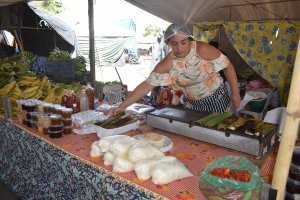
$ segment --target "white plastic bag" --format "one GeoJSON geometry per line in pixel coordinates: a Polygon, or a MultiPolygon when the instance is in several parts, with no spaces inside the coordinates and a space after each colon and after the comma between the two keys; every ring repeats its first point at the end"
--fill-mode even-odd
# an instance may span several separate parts
{"type": "Polygon", "coordinates": [[[161,163],[156,166],[155,165],[152,171],[151,170],[152,182],[155,184],[167,184],[176,180],[185,178],[193,176],[193,175],[180,161],[176,160],[175,161],[165,162],[161,163]]]}
{"type": "Polygon", "coordinates": [[[164,156],[164,153],[163,153],[155,146],[151,144],[146,142],[140,141],[139,143],[135,144],[132,145],[128,153],[128,158],[130,161],[135,163],[141,160],[150,159],[155,157],[159,157],[164,156]]]}
{"type": "Polygon", "coordinates": [[[151,178],[151,172],[154,166],[158,165],[160,163],[172,161],[176,160],[176,158],[171,156],[163,156],[161,157],[155,158],[147,160],[142,160],[136,163],[134,169],[136,174],[138,178],[142,180],[146,180],[151,178]]]}
{"type": "Polygon", "coordinates": [[[116,135],[112,136],[109,136],[101,138],[98,145],[99,145],[101,153],[102,152],[106,152],[110,150],[110,147],[113,141],[121,140],[125,138],[129,137],[131,136],[123,135],[116,135]]]}
{"type": "Polygon", "coordinates": [[[130,162],[129,160],[125,158],[118,157],[114,160],[113,165],[113,172],[121,173],[133,171],[134,169],[134,163],[130,162]]]}
{"type": "Polygon", "coordinates": [[[107,165],[112,165],[115,159],[116,159],[110,151],[106,151],[108,152],[105,152],[104,157],[103,155],[104,165],[109,166],[107,165]]]}
{"type": "Polygon", "coordinates": [[[98,144],[99,144],[99,141],[96,141],[92,143],[91,147],[90,156],[93,157],[99,157],[103,155],[103,154],[100,150],[100,148],[98,144]]]}
{"type": "Polygon", "coordinates": [[[129,149],[130,149],[132,145],[137,143],[139,141],[131,137],[126,137],[119,140],[115,140],[111,143],[110,150],[112,154],[116,157],[120,157],[127,158],[129,149]]]}

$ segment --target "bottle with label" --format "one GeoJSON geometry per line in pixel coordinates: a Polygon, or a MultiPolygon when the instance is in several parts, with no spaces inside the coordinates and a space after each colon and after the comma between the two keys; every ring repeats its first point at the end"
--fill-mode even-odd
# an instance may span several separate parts
{"type": "Polygon", "coordinates": [[[90,83],[88,81],[86,89],[87,98],[88,96],[89,108],[90,110],[94,110],[94,90],[90,83]]]}
{"type": "Polygon", "coordinates": [[[64,95],[62,97],[62,104],[60,105],[65,106],[67,105],[68,98],[67,91],[68,90],[64,89],[64,95]]]}
{"type": "Polygon", "coordinates": [[[81,95],[80,98],[80,111],[82,112],[88,110],[89,110],[89,104],[88,97],[86,93],[85,89],[82,89],[81,95]]]}

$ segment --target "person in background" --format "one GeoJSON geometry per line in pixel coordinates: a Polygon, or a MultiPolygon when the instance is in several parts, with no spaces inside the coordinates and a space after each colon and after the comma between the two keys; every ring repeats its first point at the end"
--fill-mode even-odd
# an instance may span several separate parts
{"type": "Polygon", "coordinates": [[[241,99],[237,85],[237,77],[233,66],[227,57],[220,52],[217,48],[204,42],[193,40],[190,30],[187,26],[179,24],[171,24],[166,30],[164,36],[164,40],[171,48],[171,50],[165,58],[157,64],[147,79],[137,86],[131,94],[116,108],[112,112],[113,115],[123,111],[133,103],[144,97],[146,95],[156,86],[162,86],[171,85],[183,91],[184,95],[183,102],[183,106],[187,109],[204,112],[218,112],[222,113],[229,110],[229,109],[232,104],[236,110],[239,106],[241,99]],[[230,97],[219,72],[223,69],[232,91],[231,96],[230,97]]]}

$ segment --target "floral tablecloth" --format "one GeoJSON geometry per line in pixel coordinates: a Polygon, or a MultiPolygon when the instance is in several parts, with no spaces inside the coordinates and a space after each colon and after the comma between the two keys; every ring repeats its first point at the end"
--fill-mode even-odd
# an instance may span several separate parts
{"type": "MultiPolygon", "coordinates": [[[[198,187],[198,175],[206,168],[207,164],[227,155],[243,156],[255,162],[254,156],[220,147],[182,136],[159,130],[154,131],[170,138],[174,145],[172,149],[165,153],[176,157],[187,166],[194,176],[193,177],[180,180],[164,185],[154,185],[151,180],[143,181],[138,179],[134,172],[124,173],[112,173],[112,166],[105,166],[101,157],[97,158],[93,158],[89,156],[91,144],[95,141],[99,139],[96,134],[79,135],[75,134],[64,135],[61,138],[53,139],[46,135],[39,134],[34,130],[17,123],[13,123],[0,121],[0,179],[16,192],[23,199],[103,199],[107,200],[112,199],[170,199],[174,200],[179,199],[195,199],[206,200],[198,187]]],[[[260,175],[270,184],[273,170],[276,158],[276,150],[272,150],[262,162],[257,162],[260,167],[260,175]]],[[[125,134],[133,136],[137,132],[131,131],[125,134]]]]}

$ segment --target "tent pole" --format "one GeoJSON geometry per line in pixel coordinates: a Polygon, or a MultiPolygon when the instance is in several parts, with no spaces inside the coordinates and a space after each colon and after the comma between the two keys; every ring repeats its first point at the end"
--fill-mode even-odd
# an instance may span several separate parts
{"type": "Polygon", "coordinates": [[[284,199],[286,184],[290,166],[293,153],[297,137],[298,127],[299,129],[300,115],[300,94],[299,90],[300,78],[300,45],[298,45],[297,51],[291,83],[286,111],[286,117],[283,132],[275,165],[273,176],[272,185],[272,189],[277,190],[277,200],[281,200],[284,199]]]}
{"type": "Polygon", "coordinates": [[[89,54],[90,64],[91,80],[91,84],[95,89],[95,45],[94,28],[94,5],[93,1],[95,0],[88,0],[88,6],[89,24],[89,54]]]}

